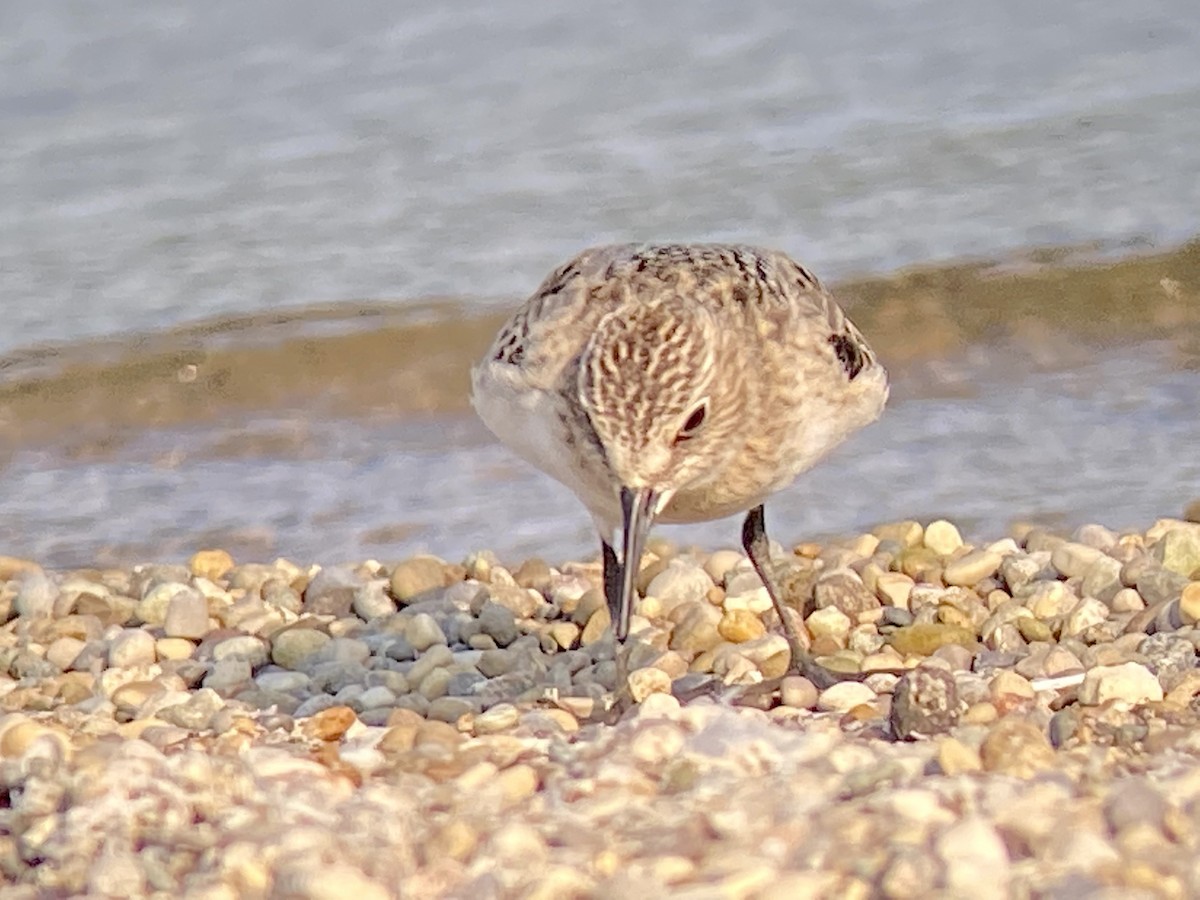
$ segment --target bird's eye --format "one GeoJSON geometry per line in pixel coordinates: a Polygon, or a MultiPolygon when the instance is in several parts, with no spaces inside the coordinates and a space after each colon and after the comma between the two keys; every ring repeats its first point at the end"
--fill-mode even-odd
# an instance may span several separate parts
{"type": "Polygon", "coordinates": [[[692,411],[677,434],[675,440],[676,444],[680,443],[694,437],[696,433],[703,425],[705,421],[707,413],[707,401],[703,401],[692,411]]]}

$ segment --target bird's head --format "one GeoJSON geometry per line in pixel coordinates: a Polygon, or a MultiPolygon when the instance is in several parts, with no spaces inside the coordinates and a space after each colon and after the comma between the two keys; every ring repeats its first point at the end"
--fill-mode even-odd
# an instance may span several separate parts
{"type": "Polygon", "coordinates": [[[623,586],[620,608],[613,611],[617,637],[623,640],[627,633],[634,579],[646,537],[654,518],[677,492],[718,477],[735,452],[731,445],[733,413],[728,397],[718,395],[715,374],[721,336],[712,315],[702,307],[675,297],[655,302],[623,305],[603,317],[583,351],[578,372],[578,398],[604,459],[621,511],[623,586]]]}

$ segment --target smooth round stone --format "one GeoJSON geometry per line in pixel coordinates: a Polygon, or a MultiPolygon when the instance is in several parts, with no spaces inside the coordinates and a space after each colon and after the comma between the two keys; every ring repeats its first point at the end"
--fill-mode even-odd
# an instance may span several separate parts
{"type": "Polygon", "coordinates": [[[179,660],[191,658],[195,654],[196,646],[192,641],[183,638],[173,637],[164,637],[156,641],[156,651],[160,660],[179,660]]]}
{"type": "Polygon", "coordinates": [[[141,600],[137,602],[134,612],[138,619],[142,622],[149,625],[164,625],[168,609],[172,599],[176,594],[193,590],[188,584],[177,582],[163,582],[151,588],[141,600]]]}
{"type": "Polygon", "coordinates": [[[1152,551],[1154,558],[1160,562],[1164,569],[1189,579],[1200,572],[1200,526],[1192,524],[1181,524],[1180,526],[1167,530],[1153,546],[1152,551]]]}
{"type": "Polygon", "coordinates": [[[1054,751],[1042,729],[1015,714],[1000,719],[990,729],[980,746],[980,757],[985,771],[1028,779],[1052,765],[1055,757],[1054,751]]]}
{"type": "Polygon", "coordinates": [[[372,581],[358,589],[355,593],[352,605],[353,612],[362,619],[369,621],[386,616],[390,616],[396,612],[396,602],[385,592],[386,582],[378,581],[372,581]]]}
{"type": "Polygon", "coordinates": [[[1117,544],[1119,537],[1116,533],[1106,527],[1096,524],[1085,524],[1078,527],[1072,537],[1075,542],[1107,552],[1117,544]]]}
{"type": "Polygon", "coordinates": [[[928,656],[945,644],[956,643],[972,649],[976,646],[976,636],[972,630],[956,625],[937,623],[921,623],[899,628],[887,635],[887,642],[902,656],[928,656]]]}
{"type": "Polygon", "coordinates": [[[1200,621],[1200,581],[1193,581],[1183,588],[1180,598],[1179,609],[1182,620],[1185,624],[1194,625],[1200,621]]]}
{"type": "Polygon", "coordinates": [[[239,657],[233,657],[214,662],[212,668],[204,678],[203,683],[206,688],[226,693],[230,693],[246,685],[251,682],[252,670],[249,661],[239,657]]]}
{"type": "Polygon", "coordinates": [[[969,587],[996,573],[1002,559],[1000,554],[987,550],[978,550],[966,554],[947,563],[943,571],[943,579],[947,585],[969,587]]]}
{"type": "Polygon", "coordinates": [[[436,645],[446,645],[447,641],[443,631],[435,619],[427,613],[419,613],[410,620],[405,630],[404,636],[416,651],[423,652],[436,645]]]}
{"type": "Polygon", "coordinates": [[[427,675],[436,669],[451,666],[455,661],[452,653],[446,645],[433,645],[421,655],[406,673],[406,677],[414,684],[421,682],[427,675]]]}
{"type": "Polygon", "coordinates": [[[195,588],[186,588],[175,593],[169,599],[163,619],[163,632],[168,637],[186,638],[198,640],[204,637],[209,631],[209,608],[207,599],[195,588]]]}
{"type": "Polygon", "coordinates": [[[108,653],[109,665],[115,668],[128,668],[153,664],[157,658],[154,638],[147,632],[140,629],[125,629],[110,640],[108,653]]]}
{"type": "Polygon", "coordinates": [[[188,568],[194,576],[204,578],[214,582],[222,578],[234,567],[235,563],[231,555],[223,549],[209,549],[196,552],[190,559],[188,563],[188,568]]]}
{"type": "Polygon", "coordinates": [[[213,659],[218,662],[228,659],[238,659],[246,661],[252,667],[260,666],[266,663],[269,657],[267,644],[262,639],[252,635],[237,635],[218,642],[212,648],[211,654],[213,659]]]}
{"type": "Polygon", "coordinates": [[[692,656],[713,649],[723,640],[717,629],[722,617],[722,611],[706,602],[690,603],[672,631],[669,645],[670,649],[678,651],[686,656],[692,656]]]}
{"type": "Polygon", "coordinates": [[[1079,599],[1063,582],[1055,581],[1036,582],[1027,589],[1021,590],[1018,599],[1039,619],[1050,619],[1067,614],[1075,605],[1079,599]]]}
{"type": "Polygon", "coordinates": [[[1140,663],[1128,662],[1120,665],[1095,667],[1087,672],[1078,692],[1079,704],[1087,706],[1096,706],[1112,701],[1130,705],[1161,701],[1164,695],[1162,687],[1155,675],[1140,663]]]}
{"type": "Polygon", "coordinates": [[[783,705],[798,709],[811,709],[816,706],[819,695],[817,687],[807,677],[796,675],[787,675],[780,681],[780,701],[783,705]]]}
{"type": "Polygon", "coordinates": [[[1066,542],[1052,549],[1051,558],[1051,564],[1063,578],[1083,576],[1089,568],[1105,555],[1101,550],[1075,542],[1066,542]]]}
{"type": "Polygon", "coordinates": [[[311,683],[310,677],[302,672],[282,670],[284,671],[277,671],[262,672],[253,679],[257,686],[265,691],[292,694],[302,692],[308,689],[311,683]]]}
{"type": "Polygon", "coordinates": [[[357,707],[362,710],[393,706],[397,696],[390,690],[382,685],[368,688],[357,697],[357,707]]]}
{"type": "Polygon", "coordinates": [[[1122,564],[1111,556],[1102,555],[1085,572],[1080,588],[1081,594],[1086,597],[1092,597],[1107,603],[1111,603],[1117,593],[1123,589],[1123,584],[1121,580],[1122,564]]]}
{"type": "Polygon", "coordinates": [[[464,716],[471,715],[478,710],[477,702],[461,697],[442,696],[430,701],[426,715],[430,720],[440,722],[455,724],[464,716]]]}
{"type": "Polygon", "coordinates": [[[653,667],[643,667],[631,671],[628,676],[628,684],[630,695],[635,703],[640,703],[653,693],[670,693],[671,687],[671,680],[669,675],[660,669],[653,667]]]}
{"type": "Polygon", "coordinates": [[[827,637],[834,641],[840,646],[844,646],[848,637],[852,623],[849,617],[835,606],[830,606],[823,609],[819,609],[810,614],[806,620],[806,625],[814,638],[827,637]]]}
{"type": "Polygon", "coordinates": [[[457,672],[451,675],[447,688],[447,694],[454,696],[473,696],[477,693],[480,686],[485,683],[487,679],[477,671],[457,672]]]}
{"type": "Polygon", "coordinates": [[[324,632],[311,628],[289,628],[278,633],[272,637],[271,659],[278,665],[286,669],[295,669],[332,640],[330,636],[324,632]]]}
{"type": "Polygon", "coordinates": [[[363,580],[357,572],[347,567],[335,566],[323,568],[314,576],[303,592],[304,611],[313,615],[329,615],[339,618],[350,616],[355,597],[363,585],[363,580]]]}
{"type": "Polygon", "coordinates": [[[187,702],[164,708],[158,711],[157,717],[168,723],[179,727],[197,731],[207,729],[218,711],[224,708],[225,702],[215,690],[204,688],[192,694],[187,702]]]}
{"type": "Polygon", "coordinates": [[[416,650],[403,635],[396,635],[386,645],[384,652],[386,658],[400,662],[404,662],[414,660],[417,655],[416,650]]]}
{"type": "Polygon", "coordinates": [[[538,592],[513,585],[491,584],[489,590],[489,596],[494,603],[506,608],[517,618],[525,619],[533,617],[542,607],[546,605],[546,601],[538,592]]]}
{"type": "Polygon", "coordinates": [[[704,569],[687,559],[675,558],[669,561],[664,569],[653,578],[648,585],[645,594],[659,599],[660,605],[664,616],[681,603],[705,599],[709,591],[714,585],[714,581],[704,569]]]}
{"type": "Polygon", "coordinates": [[[334,637],[317,650],[315,658],[318,661],[361,666],[369,659],[371,654],[369,645],[365,641],[349,637],[334,637]]]}
{"type": "Polygon", "coordinates": [[[474,720],[474,729],[477,734],[492,734],[508,730],[516,726],[520,717],[519,710],[513,705],[509,703],[498,703],[476,716],[474,720]]]}
{"type": "Polygon", "coordinates": [[[963,546],[963,540],[957,527],[945,520],[936,520],[926,527],[924,533],[924,546],[942,556],[948,556],[963,546]]]}
{"type": "Polygon", "coordinates": [[[67,636],[56,639],[46,647],[45,659],[62,671],[66,671],[80,654],[87,644],[78,638],[67,636]]]}
{"type": "Polygon", "coordinates": [[[486,678],[496,678],[506,674],[511,671],[518,661],[517,654],[504,650],[484,650],[475,666],[486,678]]]}
{"type": "Polygon", "coordinates": [[[873,703],[878,699],[876,693],[867,685],[854,681],[843,681],[832,685],[819,693],[815,706],[817,710],[831,712],[846,712],[860,705],[873,703]]]}
{"type": "Polygon", "coordinates": [[[892,731],[897,738],[906,740],[921,736],[930,736],[948,731],[957,723],[965,705],[959,697],[956,681],[950,671],[931,665],[923,665],[902,675],[894,688],[889,718],[892,731]]]}
{"type": "Polygon", "coordinates": [[[505,647],[513,643],[520,635],[513,612],[504,606],[489,600],[484,602],[480,608],[477,617],[479,628],[481,632],[490,636],[498,646],[505,647]]]}
{"type": "Polygon", "coordinates": [[[19,616],[29,619],[47,618],[53,615],[55,602],[58,592],[50,578],[39,569],[32,569],[22,572],[17,579],[18,585],[17,594],[13,601],[13,608],[19,616]]]}
{"type": "Polygon", "coordinates": [[[703,566],[704,570],[708,575],[714,584],[722,584],[730,572],[745,561],[745,557],[742,553],[732,550],[718,550],[709,555],[703,566]]]}
{"type": "Polygon", "coordinates": [[[739,644],[762,637],[766,632],[765,626],[760,618],[747,610],[729,610],[723,614],[717,628],[718,632],[722,638],[732,643],[739,644]]]}

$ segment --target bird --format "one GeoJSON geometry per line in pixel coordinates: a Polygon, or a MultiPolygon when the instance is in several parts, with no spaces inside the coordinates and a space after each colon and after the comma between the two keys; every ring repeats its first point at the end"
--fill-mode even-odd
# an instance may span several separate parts
{"type": "Polygon", "coordinates": [[[888,374],[862,335],[815,275],[782,252],[738,244],[630,243],[588,248],[554,270],[502,326],[483,359],[472,370],[472,404],[485,425],[514,453],[570,489],[590,513],[600,540],[604,592],[615,639],[623,645],[628,639],[641,557],[653,523],[693,523],[744,514],[741,542],[775,609],[792,655],[789,668],[825,685],[843,679],[810,659],[785,607],[771,566],[764,503],[853,434],[880,417],[889,393],[888,374]]]}

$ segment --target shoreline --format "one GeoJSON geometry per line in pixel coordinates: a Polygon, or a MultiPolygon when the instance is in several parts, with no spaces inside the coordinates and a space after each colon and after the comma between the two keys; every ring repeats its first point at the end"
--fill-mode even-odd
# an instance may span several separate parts
{"type": "MultiPolygon", "coordinates": [[[[415,304],[347,303],[197,322],[160,332],[15,351],[0,359],[0,421],[6,422],[0,455],[26,448],[84,447],[83,453],[112,454],[139,432],[187,427],[214,428],[229,422],[295,413],[355,420],[395,420],[467,412],[467,370],[490,341],[506,312],[472,312],[464,300],[439,300],[415,304]]],[[[833,283],[834,291],[901,384],[908,380],[918,395],[944,389],[928,369],[978,353],[1021,357],[1024,367],[1047,370],[1078,365],[1098,348],[1159,341],[1168,366],[1186,368],[1200,367],[1200,239],[1176,248],[1121,258],[1092,258],[1072,248],[1034,251],[1007,260],[909,268],[893,274],[833,283]]]]}
{"type": "Polygon", "coordinates": [[[1120,891],[1122,896],[1189,896],[1199,891],[1200,755],[1200,523],[1165,518],[1141,533],[1084,525],[1068,536],[1033,527],[973,547],[950,522],[894,522],[830,544],[803,543],[776,556],[787,603],[803,613],[813,652],[828,669],[863,675],[822,690],[794,675],[769,692],[755,687],[785,674],[788,654],[760,585],[740,551],[692,554],[655,540],[639,574],[640,602],[630,652],[632,707],[614,724],[599,720],[615,671],[596,564],[527,561],[510,571],[484,551],[457,563],[426,557],[322,569],[285,562],[237,565],[222,549],[199,552],[187,564],[45,573],[34,561],[0,560],[0,784],[9,800],[0,813],[0,875],[14,898],[83,893],[214,897],[573,896],[1037,896],[1120,891]]]}

